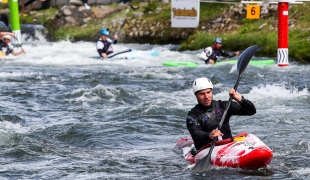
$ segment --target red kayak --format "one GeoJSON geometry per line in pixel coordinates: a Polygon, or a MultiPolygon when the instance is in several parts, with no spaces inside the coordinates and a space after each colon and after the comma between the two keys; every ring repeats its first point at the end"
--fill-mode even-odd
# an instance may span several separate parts
{"type": "MultiPolygon", "coordinates": [[[[247,134],[246,132],[242,132],[236,136],[232,139],[228,139],[217,141],[211,155],[211,164],[215,166],[228,167],[248,169],[257,169],[265,167],[269,165],[272,159],[273,155],[272,150],[262,142],[259,138],[252,134],[247,134]]],[[[206,145],[197,152],[193,152],[194,147],[192,137],[184,138],[177,141],[174,149],[182,150],[184,158],[191,163],[195,164],[197,159],[199,160],[206,156],[209,152],[210,143],[206,145]]]]}

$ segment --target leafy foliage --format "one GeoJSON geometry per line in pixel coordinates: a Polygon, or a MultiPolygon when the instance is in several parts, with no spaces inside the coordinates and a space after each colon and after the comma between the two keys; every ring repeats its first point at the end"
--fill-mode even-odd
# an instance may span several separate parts
{"type": "Polygon", "coordinates": [[[151,12],[155,12],[159,5],[158,1],[153,0],[149,0],[147,6],[145,8],[144,12],[147,13],[151,11],[151,12]]]}
{"type": "Polygon", "coordinates": [[[39,24],[43,24],[48,18],[53,16],[58,10],[57,8],[50,8],[48,9],[47,9],[39,11],[34,11],[37,13],[31,14],[26,14],[22,15],[20,19],[20,23],[25,23],[25,24],[29,23],[33,23],[32,21],[39,12],[41,15],[42,16],[38,16],[36,23],[39,24]]]}

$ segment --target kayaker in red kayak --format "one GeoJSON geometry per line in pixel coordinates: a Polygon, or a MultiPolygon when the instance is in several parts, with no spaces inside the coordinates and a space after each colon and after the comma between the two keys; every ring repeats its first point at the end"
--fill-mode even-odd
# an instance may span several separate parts
{"type": "Polygon", "coordinates": [[[218,137],[218,140],[229,138],[233,138],[230,127],[229,122],[231,116],[234,115],[253,115],[256,113],[256,109],[253,103],[246,99],[232,88],[229,92],[229,95],[233,95],[233,99],[237,102],[232,102],[229,109],[221,129],[219,130],[216,129],[220,122],[227,104],[227,101],[213,100],[213,85],[211,81],[207,78],[197,78],[193,83],[193,91],[198,101],[198,104],[188,112],[187,121],[187,128],[191,135],[194,142],[195,148],[198,150],[208,143],[210,143],[214,137],[218,137]]]}

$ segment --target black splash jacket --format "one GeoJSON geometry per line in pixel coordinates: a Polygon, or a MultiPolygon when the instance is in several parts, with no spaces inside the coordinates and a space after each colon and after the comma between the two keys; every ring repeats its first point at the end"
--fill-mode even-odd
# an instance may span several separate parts
{"type": "MultiPolygon", "coordinates": [[[[207,107],[200,104],[198,104],[188,112],[187,123],[187,127],[194,141],[194,144],[197,150],[198,150],[206,144],[213,141],[208,137],[211,131],[217,128],[221,120],[226,107],[229,101],[218,101],[212,100],[211,106],[207,107]]],[[[256,108],[252,102],[242,97],[242,101],[238,102],[233,101],[230,106],[225,119],[221,128],[220,131],[224,134],[223,139],[232,138],[231,130],[229,123],[230,117],[233,115],[252,115],[256,113],[256,108]]]]}

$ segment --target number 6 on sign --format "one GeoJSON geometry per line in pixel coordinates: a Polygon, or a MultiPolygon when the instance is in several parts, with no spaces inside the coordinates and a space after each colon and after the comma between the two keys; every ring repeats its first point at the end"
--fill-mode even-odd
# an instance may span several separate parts
{"type": "Polygon", "coordinates": [[[247,19],[259,19],[260,17],[260,6],[258,5],[248,5],[247,8],[247,16],[246,14],[247,19]]]}

